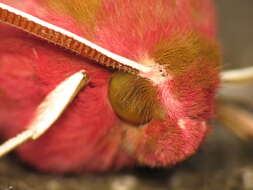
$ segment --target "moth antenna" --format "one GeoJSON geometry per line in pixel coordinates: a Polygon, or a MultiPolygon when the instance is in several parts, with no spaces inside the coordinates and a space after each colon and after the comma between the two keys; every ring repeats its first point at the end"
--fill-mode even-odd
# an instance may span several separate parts
{"type": "Polygon", "coordinates": [[[30,139],[35,140],[45,133],[52,125],[62,114],[67,107],[82,88],[84,86],[88,83],[88,77],[85,71],[82,70],[72,75],[59,84],[58,86],[47,95],[42,103],[36,108],[35,114],[33,118],[26,128],[27,129],[16,136],[7,141],[0,146],[0,157],[6,154],[17,147],[30,139]]]}
{"type": "Polygon", "coordinates": [[[67,49],[84,57],[88,58],[97,62],[102,65],[123,71],[140,76],[146,78],[150,79],[157,83],[158,82],[163,81],[164,76],[164,72],[160,68],[156,68],[156,63],[154,67],[152,67],[143,65],[119,55],[111,52],[95,44],[88,40],[62,28],[56,26],[31,15],[26,13],[4,4],[0,2],[0,21],[13,26],[47,41],[67,49]]]}
{"type": "Polygon", "coordinates": [[[240,83],[253,81],[253,67],[248,67],[246,68],[238,69],[226,71],[222,72],[221,77],[222,82],[225,83],[240,83]]]}

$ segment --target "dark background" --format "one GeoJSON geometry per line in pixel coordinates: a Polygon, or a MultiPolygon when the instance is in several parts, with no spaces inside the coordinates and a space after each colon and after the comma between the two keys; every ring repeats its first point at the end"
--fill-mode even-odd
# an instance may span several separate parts
{"type": "MultiPolygon", "coordinates": [[[[126,170],[119,172],[112,172],[104,174],[94,175],[64,176],[57,176],[41,174],[31,169],[27,168],[23,165],[11,155],[0,160],[0,190],[253,190],[253,142],[243,142],[217,123],[213,126],[213,130],[199,152],[190,159],[170,169],[155,169],[139,168],[132,170],[126,170]]],[[[219,35],[220,39],[223,44],[224,60],[224,69],[236,68],[253,65],[253,0],[216,0],[217,8],[219,19],[219,26],[220,30],[219,35]]],[[[253,93],[253,84],[251,85],[245,85],[241,88],[235,87],[227,87],[222,90],[223,93],[241,97],[249,102],[249,106],[253,105],[251,101],[253,93]]]]}

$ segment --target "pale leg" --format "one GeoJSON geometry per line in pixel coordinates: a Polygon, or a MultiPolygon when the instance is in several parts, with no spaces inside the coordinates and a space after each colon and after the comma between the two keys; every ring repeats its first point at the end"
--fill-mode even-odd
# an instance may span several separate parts
{"type": "Polygon", "coordinates": [[[221,73],[221,81],[224,83],[240,83],[249,82],[253,82],[253,67],[247,67],[247,68],[231,70],[225,71],[221,73]]]}
{"type": "Polygon", "coordinates": [[[221,102],[217,104],[216,108],[216,114],[217,120],[221,122],[225,127],[235,134],[235,135],[244,140],[252,140],[253,138],[253,113],[250,112],[240,106],[233,103],[232,102],[228,103],[224,102],[221,102]]]}
{"type": "Polygon", "coordinates": [[[67,78],[62,82],[53,90],[46,96],[43,102],[39,105],[34,114],[33,118],[28,125],[26,130],[2,144],[0,147],[0,157],[6,154],[17,147],[30,139],[35,140],[45,133],[62,114],[67,107],[72,101],[78,93],[82,88],[84,86],[88,83],[88,77],[85,71],[82,70],[74,74],[67,78]]]}

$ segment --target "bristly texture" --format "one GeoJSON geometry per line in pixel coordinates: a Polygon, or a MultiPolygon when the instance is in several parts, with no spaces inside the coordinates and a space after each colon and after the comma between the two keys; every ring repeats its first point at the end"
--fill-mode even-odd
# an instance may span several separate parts
{"type": "Polygon", "coordinates": [[[99,45],[113,52],[143,64],[159,64],[164,66],[169,75],[166,80],[156,85],[149,81],[135,77],[129,74],[115,73],[100,66],[90,60],[81,58],[6,25],[0,24],[0,31],[1,40],[0,49],[0,124],[1,134],[6,139],[11,137],[22,131],[33,116],[33,112],[46,95],[62,80],[73,73],[83,68],[87,71],[91,81],[88,86],[84,88],[62,116],[49,131],[36,141],[27,143],[18,148],[17,152],[21,159],[42,171],[59,173],[91,171],[103,171],[142,164],[154,167],[163,166],[170,166],[185,159],[195,153],[209,128],[208,121],[212,116],[214,98],[219,81],[219,69],[220,59],[219,50],[216,40],[216,33],[215,16],[211,0],[91,0],[87,1],[77,0],[70,1],[64,0],[22,0],[2,0],[2,2],[15,7],[86,38],[99,45]]]}

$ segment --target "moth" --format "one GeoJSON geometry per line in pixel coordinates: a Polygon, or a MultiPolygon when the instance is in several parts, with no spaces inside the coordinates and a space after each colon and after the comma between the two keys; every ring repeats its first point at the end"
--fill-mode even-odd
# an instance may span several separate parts
{"type": "Polygon", "coordinates": [[[214,115],[214,103],[220,80],[227,82],[243,81],[252,77],[252,72],[246,75],[244,71],[233,71],[220,74],[221,68],[221,54],[216,35],[216,18],[212,0],[91,0],[87,1],[75,0],[70,1],[64,0],[2,0],[0,4],[0,34],[1,38],[0,51],[0,134],[7,141],[0,146],[0,156],[14,149],[20,159],[41,171],[57,173],[96,172],[131,167],[137,164],[153,167],[169,167],[188,158],[196,152],[210,129],[209,121],[214,115]]]}

